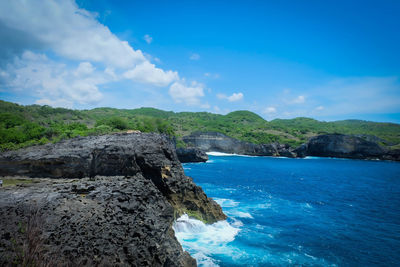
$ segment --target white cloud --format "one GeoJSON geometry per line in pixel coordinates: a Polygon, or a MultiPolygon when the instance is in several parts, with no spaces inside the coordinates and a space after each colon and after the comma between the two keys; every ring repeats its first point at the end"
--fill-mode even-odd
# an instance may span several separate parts
{"type": "Polygon", "coordinates": [[[276,108],[271,106],[272,107],[268,107],[264,109],[263,113],[269,115],[274,114],[278,111],[277,110],[276,108]]]}
{"type": "Polygon", "coordinates": [[[126,71],[123,75],[125,78],[130,79],[137,82],[146,83],[161,87],[168,86],[172,82],[179,79],[178,73],[170,70],[166,71],[155,67],[155,65],[147,61],[141,64],[136,66],[134,69],[126,71]]]}
{"type": "Polygon", "coordinates": [[[302,95],[299,95],[299,96],[292,100],[291,103],[294,104],[300,104],[305,103],[306,99],[306,97],[302,95]]]}
{"type": "Polygon", "coordinates": [[[240,93],[234,93],[230,96],[224,95],[226,94],[216,94],[217,98],[221,99],[225,99],[231,102],[239,101],[239,100],[243,99],[244,96],[243,93],[239,92],[240,93]]]}
{"type": "MultiPolygon", "coordinates": [[[[10,36],[19,35],[14,41],[0,45],[0,90],[24,90],[29,94],[39,99],[37,103],[68,106],[75,104],[95,103],[102,100],[101,85],[126,79],[159,87],[168,87],[172,82],[182,81],[176,71],[160,69],[150,62],[151,56],[145,55],[142,51],[133,49],[126,41],[121,40],[106,27],[99,22],[96,14],[78,7],[74,0],[32,0],[28,1],[20,0],[0,1],[0,20],[2,28],[0,32],[0,38],[8,40],[10,36]],[[15,44],[16,39],[19,43],[15,44]]],[[[152,37],[147,34],[143,37],[148,43],[152,42],[152,37]]],[[[199,88],[199,85],[186,87],[194,89],[199,88]]],[[[195,96],[199,96],[200,90],[195,91],[195,96]]],[[[155,63],[160,61],[154,58],[155,63]]]]}
{"type": "Polygon", "coordinates": [[[51,60],[42,54],[37,54],[27,51],[20,58],[16,58],[13,64],[9,64],[6,70],[8,73],[12,73],[12,77],[8,79],[6,86],[16,91],[25,91],[32,90],[39,98],[38,103],[60,106],[71,107],[73,103],[87,104],[97,102],[102,99],[102,93],[99,91],[98,86],[107,82],[112,78],[102,72],[96,71],[94,67],[88,62],[82,62],[75,68],[51,60]]]}
{"type": "Polygon", "coordinates": [[[315,108],[315,110],[320,111],[324,110],[324,106],[319,106],[315,108]]]}
{"type": "Polygon", "coordinates": [[[23,32],[32,36],[46,48],[50,48],[59,55],[74,60],[100,62],[117,67],[131,67],[146,60],[140,50],[134,50],[126,41],[122,41],[110,32],[109,28],[99,23],[96,18],[96,14],[80,9],[74,1],[33,0],[29,1],[16,0],[14,1],[2,1],[0,4],[0,17],[3,23],[9,28],[23,32]]]}
{"type": "Polygon", "coordinates": [[[200,55],[196,53],[194,53],[188,58],[191,60],[199,60],[200,59],[200,55]]]}
{"type": "Polygon", "coordinates": [[[183,79],[173,83],[170,87],[169,92],[170,96],[178,103],[185,103],[186,105],[195,106],[201,106],[200,99],[200,98],[204,96],[204,86],[201,84],[196,82],[192,82],[190,86],[186,85],[186,83],[184,79],[183,79]]]}
{"type": "Polygon", "coordinates": [[[145,36],[143,37],[145,41],[149,44],[151,43],[153,39],[150,35],[146,34],[147,35],[143,35],[145,36]]]}

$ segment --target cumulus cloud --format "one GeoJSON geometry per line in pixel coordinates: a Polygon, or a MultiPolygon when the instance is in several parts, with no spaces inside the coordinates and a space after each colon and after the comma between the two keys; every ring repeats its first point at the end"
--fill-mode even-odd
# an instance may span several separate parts
{"type": "Polygon", "coordinates": [[[134,50],[126,41],[122,41],[117,37],[105,26],[99,23],[96,18],[96,14],[80,9],[74,1],[64,1],[36,0],[28,1],[16,0],[14,1],[2,1],[0,5],[0,18],[6,28],[17,31],[28,36],[32,36],[35,42],[39,43],[45,48],[50,48],[56,53],[64,57],[75,60],[99,62],[118,67],[128,67],[145,61],[145,58],[140,50],[134,50]]]}
{"type": "Polygon", "coordinates": [[[170,87],[169,92],[170,96],[178,103],[185,103],[186,105],[197,106],[201,106],[200,99],[200,98],[204,96],[204,85],[196,82],[193,82],[189,85],[187,85],[185,80],[183,79],[173,83],[170,87]]]}
{"type": "Polygon", "coordinates": [[[196,53],[194,53],[188,58],[191,60],[199,60],[200,59],[200,55],[196,53]]]}
{"type": "Polygon", "coordinates": [[[88,62],[81,62],[76,68],[72,68],[64,64],[53,61],[43,54],[37,54],[27,51],[22,56],[15,59],[13,63],[8,65],[6,72],[11,74],[6,86],[16,91],[24,91],[33,90],[36,95],[40,98],[36,103],[68,107],[72,107],[73,103],[88,104],[97,102],[102,99],[102,93],[99,91],[98,86],[107,82],[111,77],[105,73],[97,70],[88,62]]]}
{"type": "Polygon", "coordinates": [[[153,84],[153,85],[162,87],[168,85],[172,82],[179,79],[178,73],[170,70],[169,71],[165,71],[159,68],[156,68],[155,65],[151,63],[147,61],[138,65],[133,69],[127,71],[122,75],[126,78],[137,82],[153,84]]]}
{"type": "Polygon", "coordinates": [[[225,99],[229,101],[229,102],[233,102],[238,101],[242,99],[243,99],[244,96],[243,93],[239,92],[240,93],[234,93],[230,96],[224,95],[226,94],[217,94],[217,98],[221,99],[225,99]]]}
{"type": "MultiPolygon", "coordinates": [[[[4,41],[0,47],[0,91],[8,89],[16,91],[24,89],[28,93],[39,98],[37,103],[65,106],[72,106],[76,103],[82,104],[95,103],[102,100],[101,85],[126,79],[158,87],[166,87],[175,82],[182,84],[177,71],[159,69],[149,60],[141,50],[136,50],[112,33],[109,28],[99,23],[97,15],[81,8],[72,0],[32,0],[28,1],[20,0],[0,1],[0,39],[4,41]]],[[[144,35],[146,42],[151,43],[153,37],[144,35]]],[[[187,88],[199,88],[198,84],[187,88]]]]}

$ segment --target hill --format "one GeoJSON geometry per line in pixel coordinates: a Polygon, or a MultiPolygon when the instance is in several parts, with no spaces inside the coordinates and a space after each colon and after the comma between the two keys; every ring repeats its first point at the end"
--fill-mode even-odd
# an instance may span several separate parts
{"type": "Polygon", "coordinates": [[[348,120],[329,122],[319,121],[314,119],[301,117],[292,119],[276,119],[268,122],[258,115],[249,111],[237,111],[224,115],[202,112],[179,112],[165,111],[153,108],[126,109],[106,108],[97,108],[90,110],[74,110],[62,108],[53,108],[48,106],[32,105],[24,106],[0,100],[0,148],[4,150],[15,149],[36,144],[42,144],[78,136],[96,135],[121,131],[129,129],[135,129],[145,132],[153,132],[164,133],[177,138],[178,147],[183,145],[181,138],[193,132],[200,131],[209,131],[220,132],[233,138],[258,144],[276,142],[285,143],[295,147],[307,141],[310,137],[321,134],[333,133],[352,134],[366,139],[375,141],[389,148],[398,148],[400,144],[400,124],[384,123],[356,120],[348,120]]]}

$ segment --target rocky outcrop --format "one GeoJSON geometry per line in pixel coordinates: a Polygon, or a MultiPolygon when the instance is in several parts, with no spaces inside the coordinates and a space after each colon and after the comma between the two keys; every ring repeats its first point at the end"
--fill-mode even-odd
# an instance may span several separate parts
{"type": "MultiPolygon", "coordinates": [[[[68,262],[91,265],[174,266],[194,266],[193,259],[183,252],[173,233],[172,226],[173,220],[182,214],[187,213],[206,222],[213,222],[226,218],[218,204],[206,196],[202,189],[194,184],[190,178],[186,177],[176,155],[174,146],[167,138],[156,134],[126,133],[119,134],[70,139],[58,143],[7,152],[0,154],[0,176],[12,176],[47,177],[46,182],[15,189],[0,189],[1,235],[11,242],[20,222],[29,222],[25,210],[38,210],[38,215],[43,221],[39,240],[43,240],[45,251],[43,255],[46,260],[57,254],[68,262]]],[[[1,260],[7,260],[13,252],[9,242],[2,242],[0,250],[1,260]]]]}
{"type": "Polygon", "coordinates": [[[177,148],[176,151],[178,158],[179,159],[181,163],[196,162],[206,162],[208,159],[208,155],[203,151],[199,149],[195,148],[177,148]]]}
{"type": "Polygon", "coordinates": [[[217,132],[195,132],[188,136],[183,137],[183,141],[191,147],[195,147],[204,151],[213,151],[226,153],[239,154],[258,156],[279,156],[296,157],[296,155],[292,149],[287,145],[280,144],[276,143],[268,144],[255,144],[238,140],[217,132]]]}
{"type": "Polygon", "coordinates": [[[368,141],[360,137],[351,135],[335,134],[329,134],[312,137],[303,148],[307,156],[334,157],[343,158],[366,159],[380,159],[399,160],[399,153],[394,150],[390,151],[378,145],[376,142],[368,141]]]}

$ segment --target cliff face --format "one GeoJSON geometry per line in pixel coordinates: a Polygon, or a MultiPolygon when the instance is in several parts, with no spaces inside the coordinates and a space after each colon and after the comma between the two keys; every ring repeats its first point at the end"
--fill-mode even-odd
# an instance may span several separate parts
{"type": "Polygon", "coordinates": [[[295,149],[293,149],[286,145],[273,143],[271,144],[254,144],[241,141],[231,138],[220,133],[212,132],[197,132],[183,138],[183,141],[190,146],[206,151],[215,151],[227,153],[241,154],[259,156],[273,156],[296,157],[314,156],[325,157],[353,158],[360,159],[379,159],[400,161],[400,150],[388,150],[378,145],[370,135],[367,139],[357,136],[351,135],[333,134],[321,135],[310,138],[309,142],[302,145],[295,149]]]}
{"type": "Polygon", "coordinates": [[[220,133],[214,132],[196,132],[188,136],[183,137],[183,141],[190,146],[198,148],[204,151],[214,151],[227,153],[240,154],[259,156],[279,156],[296,157],[292,150],[287,146],[279,144],[256,144],[245,142],[232,138],[220,133]]]}
{"type": "MultiPolygon", "coordinates": [[[[204,221],[213,222],[226,218],[218,204],[206,196],[200,187],[196,186],[189,177],[186,177],[176,155],[174,147],[166,138],[156,134],[117,134],[101,136],[71,139],[55,144],[34,147],[0,154],[0,176],[11,176],[48,177],[44,182],[14,189],[0,188],[0,235],[4,236],[0,246],[0,256],[13,255],[12,240],[21,239],[20,246],[26,239],[12,236],[18,232],[19,223],[29,224],[29,210],[37,210],[37,216],[41,221],[40,237],[44,243],[43,258],[48,259],[59,254],[72,264],[90,264],[148,266],[191,266],[196,264],[188,254],[183,252],[173,233],[172,227],[173,219],[186,212],[204,221]],[[64,178],[80,178],[73,180],[64,178]]],[[[0,257],[2,261],[10,257],[0,257]]]]}
{"type": "Polygon", "coordinates": [[[306,155],[310,156],[333,157],[345,158],[368,159],[396,159],[391,157],[389,151],[383,148],[376,143],[356,136],[337,134],[329,134],[327,135],[323,135],[312,137],[306,145],[305,147],[306,155]]]}

